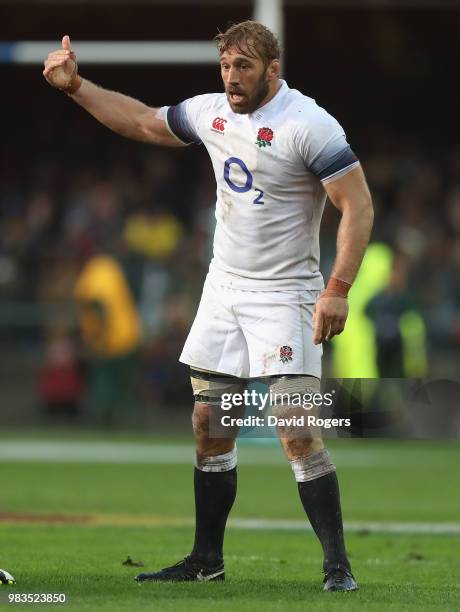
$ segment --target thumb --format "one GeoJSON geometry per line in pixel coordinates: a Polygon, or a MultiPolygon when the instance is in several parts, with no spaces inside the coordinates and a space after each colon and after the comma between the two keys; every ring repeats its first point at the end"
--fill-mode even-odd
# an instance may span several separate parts
{"type": "Polygon", "coordinates": [[[70,38],[68,35],[64,35],[62,39],[62,48],[65,50],[71,50],[70,38]]]}

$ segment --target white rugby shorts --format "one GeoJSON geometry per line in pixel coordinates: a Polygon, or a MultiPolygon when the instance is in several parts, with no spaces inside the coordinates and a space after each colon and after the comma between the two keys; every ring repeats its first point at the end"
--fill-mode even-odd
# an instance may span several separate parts
{"type": "Polygon", "coordinates": [[[266,376],[288,374],[300,374],[321,377],[322,345],[313,345],[313,332],[312,325],[313,307],[320,292],[316,290],[251,291],[232,288],[207,275],[199,307],[193,324],[179,360],[193,367],[243,378],[261,378],[266,376]]]}

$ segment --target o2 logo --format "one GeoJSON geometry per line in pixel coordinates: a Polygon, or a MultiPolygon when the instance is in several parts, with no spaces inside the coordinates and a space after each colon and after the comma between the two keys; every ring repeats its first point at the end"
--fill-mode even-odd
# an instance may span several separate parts
{"type": "MultiPolygon", "coordinates": [[[[245,193],[251,190],[253,185],[253,176],[245,164],[241,159],[234,157],[229,157],[224,164],[224,178],[229,187],[234,191],[238,193],[245,193]],[[244,185],[239,185],[233,182],[230,177],[230,170],[232,165],[237,165],[246,176],[246,181],[244,185]]],[[[254,190],[257,194],[252,203],[262,205],[264,204],[263,198],[265,193],[259,189],[254,187],[254,190]]]]}

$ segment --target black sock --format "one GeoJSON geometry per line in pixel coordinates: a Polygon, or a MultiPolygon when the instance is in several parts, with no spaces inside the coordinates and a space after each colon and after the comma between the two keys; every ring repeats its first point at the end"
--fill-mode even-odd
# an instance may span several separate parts
{"type": "Polygon", "coordinates": [[[298,489],[303,506],[313,528],[321,543],[324,554],[324,562],[323,567],[325,571],[339,565],[351,569],[345,549],[339,489],[335,471],[318,478],[305,482],[298,482],[298,489]]]}
{"type": "Polygon", "coordinates": [[[235,499],[237,486],[237,474],[236,467],[228,471],[222,472],[206,472],[195,468],[194,477],[196,520],[195,539],[192,556],[201,560],[207,565],[213,566],[223,561],[223,544],[226,521],[235,499]]]}

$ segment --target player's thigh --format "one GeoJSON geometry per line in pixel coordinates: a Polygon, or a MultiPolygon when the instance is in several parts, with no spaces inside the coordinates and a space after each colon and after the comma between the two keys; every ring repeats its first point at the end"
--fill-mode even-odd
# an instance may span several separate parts
{"type": "Polygon", "coordinates": [[[218,372],[237,377],[244,377],[248,375],[249,366],[246,341],[233,311],[232,300],[232,291],[220,285],[208,277],[205,283],[199,307],[196,316],[180,357],[180,361],[191,366],[214,372],[218,372]]]}
{"type": "Polygon", "coordinates": [[[239,419],[244,413],[244,407],[232,407],[232,398],[234,394],[242,394],[246,386],[246,380],[214,372],[206,371],[201,369],[191,368],[191,381],[195,402],[192,417],[193,429],[198,451],[204,454],[219,454],[231,450],[234,446],[234,441],[238,433],[238,427],[224,426],[222,418],[224,415],[239,419]]]}

